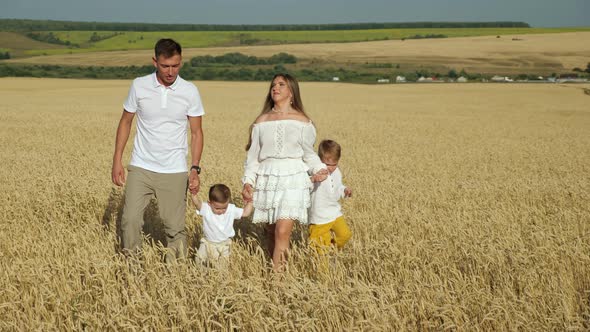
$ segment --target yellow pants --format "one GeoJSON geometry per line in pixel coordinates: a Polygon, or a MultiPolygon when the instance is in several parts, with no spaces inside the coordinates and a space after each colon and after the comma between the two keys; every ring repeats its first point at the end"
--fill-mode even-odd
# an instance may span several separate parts
{"type": "Polygon", "coordinates": [[[351,237],[352,233],[343,216],[340,217],[333,221],[325,224],[313,224],[309,226],[310,235],[309,236],[310,244],[318,250],[323,252],[334,243],[340,250],[348,241],[351,237]],[[334,236],[332,241],[332,232],[334,236]]]}

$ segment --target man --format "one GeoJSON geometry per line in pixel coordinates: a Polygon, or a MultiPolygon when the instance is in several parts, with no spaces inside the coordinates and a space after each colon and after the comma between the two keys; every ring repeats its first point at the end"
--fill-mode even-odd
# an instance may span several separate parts
{"type": "Polygon", "coordinates": [[[141,248],[143,219],[144,211],[152,196],[157,198],[160,216],[163,222],[167,239],[167,248],[166,261],[170,262],[179,257],[184,257],[186,250],[185,216],[187,183],[191,193],[196,194],[199,190],[200,161],[203,145],[203,135],[201,123],[204,112],[199,92],[195,85],[182,79],[178,74],[182,64],[181,46],[172,39],[160,39],[155,46],[155,56],[153,62],[156,71],[152,74],[137,78],[132,83],[118,127],[112,169],[112,182],[120,187],[126,183],[124,208],[121,224],[123,253],[132,254],[141,248]],[[133,118],[137,115],[137,131],[126,180],[122,157],[131,129],[133,118]],[[187,122],[191,133],[191,167],[189,171],[186,162],[188,152],[187,135],[187,122]]]}

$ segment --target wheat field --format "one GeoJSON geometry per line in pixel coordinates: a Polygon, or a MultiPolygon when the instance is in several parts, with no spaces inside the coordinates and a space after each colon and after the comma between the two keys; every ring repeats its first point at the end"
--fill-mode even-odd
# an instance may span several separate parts
{"type": "MultiPolygon", "coordinates": [[[[318,138],[333,138],[344,146],[340,167],[355,196],[342,204],[354,238],[343,251],[329,255],[328,272],[307,247],[305,227],[296,229],[287,273],[273,274],[264,250],[264,229],[241,220],[228,270],[205,268],[188,260],[169,265],[162,263],[162,233],[155,203],[147,210],[142,268],[130,267],[117,251],[117,227],[123,191],[109,182],[115,131],[130,81],[0,79],[0,330],[85,330],[354,331],[456,330],[463,331],[510,331],[589,330],[590,322],[590,96],[583,92],[590,85],[506,84],[385,85],[375,86],[328,83],[301,83],[303,100],[318,129],[318,138]]],[[[235,202],[240,206],[239,189],[248,127],[262,105],[267,83],[197,82],[205,105],[202,192],[213,183],[224,182],[232,189],[235,202]]],[[[201,233],[201,224],[188,203],[186,219],[192,258],[201,233]]],[[[131,148],[131,141],[126,148],[127,161],[131,148]]]]}

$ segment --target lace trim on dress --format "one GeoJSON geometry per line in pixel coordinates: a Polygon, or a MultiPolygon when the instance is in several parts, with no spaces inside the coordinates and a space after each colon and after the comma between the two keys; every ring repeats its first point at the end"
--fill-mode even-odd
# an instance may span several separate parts
{"type": "Polygon", "coordinates": [[[270,209],[266,210],[256,209],[254,212],[252,222],[255,223],[269,223],[273,224],[279,219],[286,219],[297,220],[301,224],[308,224],[308,216],[307,209],[300,209],[283,209],[276,214],[274,209],[270,209]]]}
{"type": "Polygon", "coordinates": [[[274,140],[275,138],[275,157],[282,156],[284,146],[285,136],[285,127],[283,122],[278,122],[276,126],[275,135],[274,140]]]}

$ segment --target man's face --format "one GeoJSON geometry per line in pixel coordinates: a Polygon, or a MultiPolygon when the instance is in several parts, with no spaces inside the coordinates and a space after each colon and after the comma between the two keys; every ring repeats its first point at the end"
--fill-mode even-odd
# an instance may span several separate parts
{"type": "Polygon", "coordinates": [[[159,82],[165,86],[169,86],[174,83],[179,73],[179,71],[182,66],[182,58],[180,54],[176,54],[171,57],[167,58],[162,55],[157,58],[153,58],[153,63],[157,71],[156,75],[159,82]]]}

